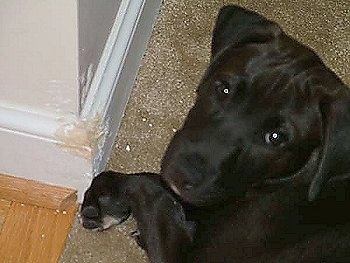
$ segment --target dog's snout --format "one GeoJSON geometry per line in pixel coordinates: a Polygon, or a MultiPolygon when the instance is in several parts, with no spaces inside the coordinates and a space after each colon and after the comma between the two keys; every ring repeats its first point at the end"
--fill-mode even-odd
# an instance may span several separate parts
{"type": "Polygon", "coordinates": [[[172,160],[177,160],[169,165],[165,166],[164,176],[170,183],[173,187],[172,188],[179,192],[190,192],[195,190],[199,186],[203,183],[204,178],[207,173],[208,165],[208,161],[205,155],[201,153],[197,152],[184,152],[177,155],[178,156],[172,160]]]}
{"type": "Polygon", "coordinates": [[[195,152],[196,153],[192,153],[184,154],[182,157],[187,165],[192,166],[190,165],[194,165],[200,168],[204,167],[205,166],[207,161],[206,160],[204,156],[202,154],[195,152]]]}
{"type": "Polygon", "coordinates": [[[180,156],[180,161],[183,165],[182,167],[184,168],[183,172],[185,178],[184,179],[184,187],[186,186],[187,190],[199,184],[203,179],[203,177],[206,173],[208,162],[207,158],[201,154],[196,152],[193,153],[184,154],[181,158],[180,156]]]}

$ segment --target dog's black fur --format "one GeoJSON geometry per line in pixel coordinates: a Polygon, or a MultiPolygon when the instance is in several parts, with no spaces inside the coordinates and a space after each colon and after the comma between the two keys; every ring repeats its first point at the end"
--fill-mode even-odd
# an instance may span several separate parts
{"type": "Polygon", "coordinates": [[[127,176],[112,172],[105,172],[96,177],[86,194],[81,212],[83,225],[88,228],[103,229],[109,225],[105,222],[108,215],[118,219],[118,223],[126,218],[131,211],[136,217],[140,233],[138,241],[146,249],[152,263],[188,262],[207,263],[273,263],[350,262],[350,107],[350,91],[345,85],[321,60],[312,50],[286,35],[277,24],[254,12],[235,6],[225,6],[220,11],[213,34],[211,62],[198,88],[198,97],[183,126],[176,134],[169,145],[162,162],[160,178],[153,174],[136,174],[127,176]]]}

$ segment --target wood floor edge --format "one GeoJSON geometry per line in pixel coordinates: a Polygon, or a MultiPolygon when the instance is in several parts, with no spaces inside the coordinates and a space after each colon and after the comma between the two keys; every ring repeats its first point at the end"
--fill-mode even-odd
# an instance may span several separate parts
{"type": "Polygon", "coordinates": [[[57,186],[50,185],[39,182],[34,181],[15,177],[7,175],[0,174],[0,198],[21,203],[44,207],[51,209],[60,210],[65,210],[69,208],[77,203],[77,191],[73,189],[57,186]]]}
{"type": "MultiPolygon", "coordinates": [[[[12,201],[0,232],[0,258],[1,263],[57,263],[62,254],[78,208],[77,204],[73,205],[66,210],[60,211],[16,202],[12,201]]],[[[7,202],[2,202],[7,207],[7,202]]]]}

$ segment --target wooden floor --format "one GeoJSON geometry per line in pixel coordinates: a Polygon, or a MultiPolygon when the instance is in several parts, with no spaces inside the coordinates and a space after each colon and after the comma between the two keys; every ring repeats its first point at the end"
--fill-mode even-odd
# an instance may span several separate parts
{"type": "Polygon", "coordinates": [[[7,176],[0,175],[0,263],[44,263],[57,262],[62,252],[77,209],[76,200],[76,194],[74,190],[52,186],[7,176]]]}

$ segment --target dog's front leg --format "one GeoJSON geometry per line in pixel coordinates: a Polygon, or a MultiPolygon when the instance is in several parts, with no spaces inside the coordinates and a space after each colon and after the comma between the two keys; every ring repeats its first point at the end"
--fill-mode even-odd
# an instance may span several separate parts
{"type": "Polygon", "coordinates": [[[146,250],[151,262],[152,263],[181,263],[185,262],[186,252],[192,242],[194,230],[194,224],[190,222],[186,221],[185,214],[182,205],[173,197],[172,193],[163,186],[159,176],[155,174],[146,173],[129,175],[108,171],[102,173],[95,177],[89,189],[86,191],[80,214],[82,223],[85,228],[101,230],[105,230],[113,224],[117,224],[123,222],[129,215],[132,212],[137,221],[139,230],[135,236],[139,244],[146,250]]]}
{"type": "Polygon", "coordinates": [[[139,241],[147,252],[149,258],[152,263],[182,263],[186,262],[186,257],[187,251],[191,245],[194,232],[194,223],[186,221],[185,214],[182,205],[173,197],[171,193],[164,188],[158,178],[145,176],[141,176],[134,179],[133,187],[129,191],[128,196],[130,203],[131,210],[137,220],[139,232],[139,241]]]}

